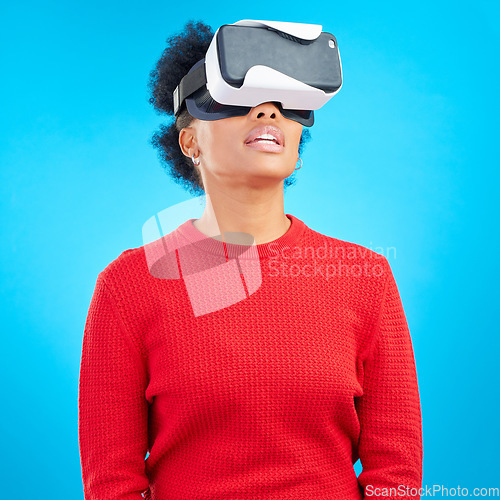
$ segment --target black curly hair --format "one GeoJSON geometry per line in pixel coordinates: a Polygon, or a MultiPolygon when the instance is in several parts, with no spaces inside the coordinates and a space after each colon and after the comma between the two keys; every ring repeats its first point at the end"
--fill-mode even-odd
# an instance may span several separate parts
{"type": "MultiPolygon", "coordinates": [[[[173,91],[195,63],[204,58],[210,43],[214,35],[212,28],[200,21],[187,21],[184,29],[179,33],[171,36],[166,40],[167,45],[149,76],[148,88],[151,94],[149,101],[158,113],[170,115],[174,118],[173,101],[173,91]]],[[[179,133],[181,129],[189,126],[193,119],[183,103],[180,114],[168,124],[163,124],[152,136],[151,143],[158,151],[158,155],[164,167],[175,182],[195,196],[200,196],[204,194],[204,188],[200,172],[182,152],[179,145],[179,133]]],[[[310,138],[309,130],[304,129],[299,144],[299,155],[305,144],[310,138]]],[[[295,183],[295,178],[293,174],[284,180],[284,189],[295,183]]]]}

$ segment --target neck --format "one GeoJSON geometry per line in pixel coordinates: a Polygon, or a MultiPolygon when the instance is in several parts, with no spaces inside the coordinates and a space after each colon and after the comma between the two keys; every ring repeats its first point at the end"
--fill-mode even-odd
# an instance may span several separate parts
{"type": "Polygon", "coordinates": [[[264,191],[241,193],[237,196],[223,191],[212,190],[210,195],[206,193],[206,205],[205,210],[201,218],[194,221],[195,228],[206,235],[226,242],[246,244],[264,244],[275,240],[287,232],[291,222],[284,213],[283,189],[283,183],[279,183],[276,189],[264,191]],[[245,239],[245,234],[253,236],[253,241],[248,242],[248,235],[245,239]],[[231,234],[227,233],[246,233],[243,235],[231,234]]]}

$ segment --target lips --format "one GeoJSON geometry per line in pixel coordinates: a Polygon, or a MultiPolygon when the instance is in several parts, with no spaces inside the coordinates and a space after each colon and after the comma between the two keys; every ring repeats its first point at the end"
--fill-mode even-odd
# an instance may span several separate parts
{"type": "Polygon", "coordinates": [[[282,131],[277,127],[269,125],[260,126],[253,129],[245,140],[245,144],[254,146],[259,145],[263,145],[274,146],[273,151],[277,145],[281,151],[284,146],[284,136],[282,131]]]}

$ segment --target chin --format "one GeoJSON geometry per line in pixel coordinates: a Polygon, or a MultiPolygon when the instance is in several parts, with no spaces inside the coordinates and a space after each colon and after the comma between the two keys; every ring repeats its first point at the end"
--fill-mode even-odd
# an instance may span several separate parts
{"type": "Polygon", "coordinates": [[[258,184],[266,183],[279,183],[283,181],[293,173],[293,168],[292,170],[288,167],[277,168],[271,165],[272,166],[261,167],[257,169],[253,169],[251,172],[247,172],[246,179],[247,177],[247,183],[253,184],[253,181],[258,184]]]}

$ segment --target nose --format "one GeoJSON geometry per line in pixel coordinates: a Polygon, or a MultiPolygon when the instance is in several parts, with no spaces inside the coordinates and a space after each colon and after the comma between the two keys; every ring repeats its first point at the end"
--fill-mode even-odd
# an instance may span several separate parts
{"type": "Polygon", "coordinates": [[[282,116],[278,107],[275,103],[271,102],[266,102],[252,108],[248,116],[252,119],[261,119],[266,118],[275,119],[282,116]]]}

